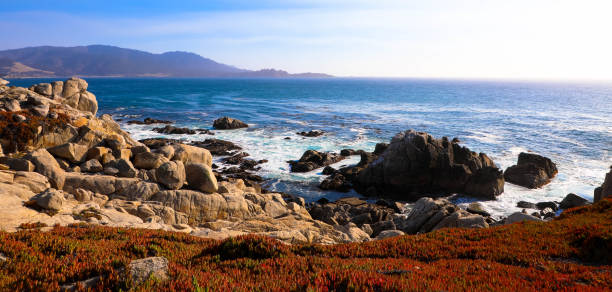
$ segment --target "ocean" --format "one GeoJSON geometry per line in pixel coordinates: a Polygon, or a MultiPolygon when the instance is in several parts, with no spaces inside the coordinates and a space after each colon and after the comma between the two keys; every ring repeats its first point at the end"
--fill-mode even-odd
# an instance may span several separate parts
{"type": "MultiPolygon", "coordinates": [[[[376,79],[354,78],[302,79],[201,79],[155,78],[88,78],[89,88],[98,98],[100,114],[111,113],[134,138],[166,137],[190,140],[202,140],[212,137],[236,142],[255,159],[268,159],[258,174],[267,179],[266,186],[271,189],[302,196],[311,201],[324,197],[332,199],[357,194],[320,191],[316,185],[324,179],[319,170],[303,174],[290,173],[287,161],[298,159],[305,150],[339,151],[345,148],[373,150],[376,143],[389,141],[396,133],[409,129],[428,132],[436,137],[458,138],[473,151],[487,153],[502,170],[514,164],[521,151],[532,151],[551,158],[557,165],[560,173],[551,183],[540,189],[530,190],[506,182],[505,192],[494,201],[481,202],[494,216],[503,216],[519,210],[516,206],[517,201],[559,201],[570,192],[592,200],[594,188],[601,184],[612,163],[612,83],[437,80],[431,79],[376,79]],[[229,116],[248,122],[248,130],[215,131],[216,135],[161,135],[150,130],[157,125],[126,125],[126,121],[148,117],[175,121],[177,126],[197,128],[212,128],[212,120],[224,116],[229,116]],[[313,138],[300,137],[296,131],[325,130],[325,136],[313,138]]],[[[11,81],[11,85],[26,86],[51,79],[20,79],[11,81]]],[[[454,201],[462,205],[475,200],[458,196],[454,201]]],[[[334,165],[346,165],[358,162],[357,156],[334,165]]]]}

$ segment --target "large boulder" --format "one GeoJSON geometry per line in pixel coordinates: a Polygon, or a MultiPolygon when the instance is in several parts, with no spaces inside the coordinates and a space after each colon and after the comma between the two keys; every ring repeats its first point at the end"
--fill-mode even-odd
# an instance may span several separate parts
{"type": "Polygon", "coordinates": [[[346,158],[343,156],[335,153],[325,152],[319,152],[315,150],[307,150],[298,161],[293,161],[289,162],[292,172],[308,172],[313,170],[319,168],[338,162],[346,158]]]}
{"type": "Polygon", "coordinates": [[[56,160],[45,148],[39,149],[32,152],[25,157],[30,160],[35,166],[35,171],[45,176],[49,179],[51,186],[57,189],[62,189],[64,185],[65,179],[65,172],[60,166],[56,160]]]}
{"type": "Polygon", "coordinates": [[[117,174],[120,177],[133,178],[137,176],[138,172],[137,170],[129,160],[121,158],[122,159],[117,159],[110,162],[105,166],[109,167],[114,168],[118,171],[117,174]]]}
{"type": "Polygon", "coordinates": [[[153,278],[158,281],[163,281],[168,279],[169,275],[168,260],[163,257],[149,257],[141,259],[134,260],[128,265],[129,273],[130,280],[132,285],[137,286],[151,278],[153,278]]]}
{"type": "Polygon", "coordinates": [[[51,96],[53,93],[53,88],[51,84],[49,83],[40,83],[30,87],[30,90],[42,95],[51,96]]]}
{"type": "Polygon", "coordinates": [[[81,111],[90,112],[95,115],[98,109],[98,104],[95,95],[87,91],[88,85],[86,81],[82,79],[78,78],[72,78],[61,84],[53,84],[58,87],[53,89],[53,94],[57,93],[61,89],[62,95],[64,99],[63,103],[73,108],[81,111]]]}
{"type": "MultiPolygon", "coordinates": [[[[74,77],[67,80],[63,83],[63,85],[62,96],[66,99],[68,99],[78,94],[87,90],[88,86],[87,82],[85,80],[78,78],[74,78],[74,77]]],[[[78,104],[78,102],[74,104],[78,104]]]]}
{"type": "Polygon", "coordinates": [[[174,148],[174,153],[171,160],[177,160],[181,161],[185,164],[190,163],[202,163],[210,167],[212,166],[212,156],[210,152],[206,149],[194,146],[187,145],[183,144],[175,144],[171,146],[174,148]]]}
{"type": "Polygon", "coordinates": [[[90,92],[84,92],[80,94],[80,95],[78,104],[76,108],[79,110],[83,111],[90,112],[95,115],[96,114],[98,109],[98,105],[97,100],[94,94],[90,92]]]}
{"type": "Polygon", "coordinates": [[[548,158],[536,154],[521,152],[519,156],[517,164],[507,168],[504,174],[505,180],[514,184],[532,189],[540,187],[549,183],[555,177],[558,172],[556,165],[548,158]]]}
{"type": "Polygon", "coordinates": [[[488,227],[488,224],[483,216],[476,214],[472,214],[466,211],[462,210],[458,210],[456,211],[440,221],[432,230],[435,230],[443,228],[484,228],[488,227]]]}
{"type": "Polygon", "coordinates": [[[72,143],[68,143],[52,147],[47,149],[52,155],[56,157],[65,159],[73,163],[81,163],[86,159],[89,148],[83,145],[72,143]]]}
{"type": "Polygon", "coordinates": [[[559,207],[559,208],[563,209],[567,209],[575,207],[584,206],[590,203],[589,202],[589,201],[575,194],[571,193],[570,193],[560,202],[559,207]]]}
{"type": "Polygon", "coordinates": [[[424,233],[446,227],[479,228],[489,227],[484,216],[470,213],[461,209],[457,206],[444,199],[434,199],[425,197],[418,200],[406,217],[396,217],[394,220],[397,229],[409,234],[424,233]]]}
{"type": "Polygon", "coordinates": [[[218,186],[216,178],[212,170],[208,165],[201,163],[189,163],[185,165],[186,178],[190,187],[191,188],[202,191],[202,192],[213,193],[218,190],[218,186]]]}
{"type": "Polygon", "coordinates": [[[139,169],[156,169],[164,163],[170,161],[162,154],[150,152],[143,152],[135,155],[134,160],[134,166],[139,169]]]}
{"type": "Polygon", "coordinates": [[[105,175],[87,175],[79,173],[67,173],[63,190],[74,195],[78,193],[78,189],[82,189],[111,197],[119,197],[134,200],[141,200],[146,201],[152,196],[160,190],[159,185],[155,183],[147,182],[134,178],[121,178],[105,175]]]}
{"type": "Polygon", "coordinates": [[[156,181],[164,186],[169,189],[180,189],[183,185],[185,183],[186,177],[185,167],[181,161],[171,161],[163,164],[155,171],[156,181]]]}
{"type": "Polygon", "coordinates": [[[213,122],[213,128],[223,130],[228,129],[232,129],[245,128],[249,125],[239,120],[228,117],[223,117],[218,119],[213,122]]]}
{"type": "Polygon", "coordinates": [[[437,139],[426,133],[410,130],[398,134],[392,139],[390,144],[376,160],[372,162],[355,177],[354,183],[357,190],[367,195],[373,195],[408,200],[415,200],[423,196],[442,195],[458,193],[489,199],[493,199],[503,192],[504,180],[501,173],[490,158],[484,153],[479,154],[448,140],[447,138],[437,139]]]}
{"type": "Polygon", "coordinates": [[[612,170],[606,174],[606,175],[605,179],[602,185],[594,190],[594,202],[597,202],[607,197],[612,196],[612,170]]]}
{"type": "Polygon", "coordinates": [[[530,221],[540,222],[542,221],[540,218],[530,215],[519,212],[515,212],[505,219],[504,223],[506,224],[510,224],[519,222],[530,221]]]}
{"type": "Polygon", "coordinates": [[[65,201],[64,195],[62,192],[55,189],[49,189],[33,197],[32,200],[41,208],[49,210],[57,211],[61,210],[62,206],[65,201]]]}

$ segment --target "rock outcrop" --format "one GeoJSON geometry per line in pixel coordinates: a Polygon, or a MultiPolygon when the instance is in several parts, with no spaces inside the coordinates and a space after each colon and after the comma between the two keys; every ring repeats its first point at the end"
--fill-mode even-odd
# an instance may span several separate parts
{"type": "MultiPolygon", "coordinates": [[[[19,231],[21,224],[36,224],[42,226],[66,225],[82,223],[135,228],[150,228],[184,232],[217,239],[248,233],[267,235],[289,243],[319,243],[326,244],[365,241],[408,233],[425,232],[444,227],[486,227],[487,218],[464,211],[447,202],[432,204],[441,208],[417,206],[421,211],[403,215],[403,206],[385,201],[373,204],[357,199],[343,199],[333,203],[312,205],[310,214],[303,199],[290,199],[278,193],[268,193],[253,181],[262,179],[246,171],[265,161],[245,159],[249,154],[236,153],[240,148],[230,142],[212,139],[190,146],[173,139],[148,139],[142,143],[135,141],[107,114],[96,118],[97,102],[84,80],[74,78],[63,82],[39,84],[29,89],[0,85],[0,157],[0,230],[19,231]],[[221,160],[228,164],[239,165],[213,171],[211,150],[216,155],[232,155],[221,160]],[[422,212],[434,217],[421,224],[414,223],[422,212]]],[[[442,147],[426,155],[438,155],[427,163],[435,170],[446,169],[435,165],[446,157],[452,162],[450,167],[464,168],[465,180],[459,189],[488,194],[499,190],[489,183],[497,178],[492,163],[484,154],[478,155],[461,148],[455,150],[451,144],[431,141],[427,145],[442,147]]],[[[358,165],[329,171],[332,175],[332,189],[349,188],[354,180],[388,153],[390,158],[395,158],[397,144],[388,146],[381,144],[374,153],[355,151],[347,155],[360,154],[362,159],[358,165]]],[[[293,171],[308,171],[340,161],[345,155],[307,151],[301,159],[292,165],[293,171]]],[[[219,128],[243,127],[247,124],[227,118],[220,121],[219,128]]],[[[425,156],[414,157],[416,163],[421,163],[425,156]]],[[[156,119],[143,122],[157,123],[156,119]]],[[[383,190],[386,185],[375,185],[383,190]]]]}
{"type": "Polygon", "coordinates": [[[555,177],[558,172],[555,164],[548,158],[535,154],[522,152],[519,155],[517,164],[507,168],[504,174],[505,180],[511,183],[532,189],[540,187],[549,183],[555,177]]]}
{"type": "Polygon", "coordinates": [[[213,122],[213,128],[216,129],[223,130],[232,129],[247,128],[248,126],[249,125],[239,120],[228,117],[223,117],[218,119],[213,122]]]}
{"type": "Polygon", "coordinates": [[[486,218],[480,215],[470,213],[464,210],[444,199],[434,199],[425,197],[418,200],[408,214],[404,217],[399,217],[395,218],[394,223],[397,229],[409,234],[424,233],[436,230],[442,228],[454,227],[463,228],[483,228],[489,226],[486,218]]]}
{"type": "Polygon", "coordinates": [[[409,200],[415,200],[421,197],[436,195],[445,195],[453,193],[460,193],[471,196],[488,199],[494,199],[503,192],[504,180],[501,172],[487,155],[483,153],[478,154],[445,138],[436,139],[426,133],[411,130],[397,134],[388,146],[376,160],[368,164],[368,167],[361,171],[353,181],[357,190],[365,194],[409,200]]]}
{"type": "MultiPolygon", "coordinates": [[[[606,176],[602,185],[594,190],[594,202],[597,202],[607,197],[612,196],[612,171],[611,169],[606,175],[606,176]]],[[[612,165],[611,168],[612,169],[612,165]]]]}

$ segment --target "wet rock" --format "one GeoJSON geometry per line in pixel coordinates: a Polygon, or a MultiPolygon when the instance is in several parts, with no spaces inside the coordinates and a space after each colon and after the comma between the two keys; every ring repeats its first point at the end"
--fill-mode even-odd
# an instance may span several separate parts
{"type": "Polygon", "coordinates": [[[345,156],[349,156],[357,154],[355,150],[351,149],[343,149],[340,151],[340,155],[345,156]]]}
{"type": "Polygon", "coordinates": [[[321,182],[319,186],[322,190],[333,190],[341,192],[349,192],[352,187],[352,184],[340,173],[335,173],[330,176],[321,182]]]}
{"type": "Polygon", "coordinates": [[[504,177],[508,182],[525,187],[533,189],[534,188],[538,188],[549,183],[555,177],[558,172],[555,164],[548,158],[536,154],[521,152],[519,156],[517,164],[508,168],[504,173],[504,177]]]}
{"type": "Polygon", "coordinates": [[[193,135],[197,133],[196,131],[188,128],[181,128],[169,125],[165,125],[167,126],[159,128],[154,128],[153,131],[164,134],[184,134],[193,135]]]}
{"type": "Polygon", "coordinates": [[[228,117],[223,117],[218,119],[213,122],[213,128],[221,130],[231,129],[246,128],[249,126],[245,123],[239,120],[228,117]]]}
{"type": "Polygon", "coordinates": [[[218,139],[205,139],[207,140],[194,142],[191,145],[203,148],[209,150],[212,155],[219,156],[225,156],[232,155],[236,151],[242,150],[242,148],[229,141],[222,140],[218,139]]]}
{"type": "Polygon", "coordinates": [[[157,149],[167,145],[177,144],[182,142],[180,140],[163,138],[151,138],[147,139],[143,139],[138,141],[140,142],[146,146],[151,149],[157,149]]]}
{"type": "Polygon", "coordinates": [[[387,143],[377,143],[375,147],[375,149],[373,153],[376,155],[380,155],[381,154],[388,148],[389,144],[387,143]]]}
{"type": "Polygon", "coordinates": [[[297,132],[298,135],[306,137],[317,137],[321,136],[326,132],[319,130],[312,130],[307,132],[301,131],[303,132],[297,132]]]}
{"type": "Polygon", "coordinates": [[[582,206],[588,205],[589,201],[575,194],[571,193],[570,193],[560,202],[559,207],[559,208],[563,209],[567,209],[582,206]]]}
{"type": "Polygon", "coordinates": [[[184,164],[180,161],[172,161],[162,164],[155,172],[156,181],[164,186],[169,189],[180,189],[184,184],[186,180],[186,174],[184,164]]]}
{"type": "Polygon", "coordinates": [[[196,189],[208,193],[213,193],[217,191],[218,187],[217,180],[212,170],[208,165],[201,163],[187,163],[185,166],[186,178],[188,182],[190,188],[196,189]]]}
{"type": "Polygon", "coordinates": [[[537,208],[535,203],[528,202],[524,201],[520,201],[517,203],[517,207],[522,208],[531,209],[535,209],[537,208]]]}
{"type": "Polygon", "coordinates": [[[227,164],[237,165],[241,164],[244,160],[244,158],[249,156],[249,154],[245,152],[242,152],[226,158],[221,159],[223,160],[221,161],[227,164]]]}
{"type": "Polygon", "coordinates": [[[354,182],[358,191],[365,193],[372,188],[374,193],[380,196],[396,198],[407,200],[414,200],[429,194],[436,194],[463,193],[468,195],[490,199],[494,198],[503,192],[503,175],[496,169],[492,160],[484,153],[477,154],[464,147],[444,139],[436,139],[426,133],[409,130],[395,136],[387,148],[381,155],[357,176],[354,182]]]}
{"type": "MultiPolygon", "coordinates": [[[[334,173],[335,171],[336,173],[336,169],[334,169],[334,168],[330,166],[327,166],[323,169],[322,174],[325,175],[330,175],[334,173]]],[[[347,155],[342,155],[345,156],[347,155]]]]}
{"type": "Polygon", "coordinates": [[[151,118],[147,117],[149,118],[146,118],[142,121],[133,120],[126,123],[131,124],[148,125],[155,124],[171,124],[174,122],[166,120],[162,120],[151,118]]]}
{"type": "Polygon", "coordinates": [[[313,150],[307,150],[298,161],[290,161],[289,163],[291,167],[291,172],[308,172],[318,168],[326,166],[340,161],[346,157],[334,153],[326,152],[320,152],[313,150]]]}
{"type": "Polygon", "coordinates": [[[542,210],[546,208],[550,208],[555,211],[559,210],[558,209],[558,207],[556,203],[554,202],[538,202],[540,203],[536,203],[536,208],[540,210],[542,210]]]}

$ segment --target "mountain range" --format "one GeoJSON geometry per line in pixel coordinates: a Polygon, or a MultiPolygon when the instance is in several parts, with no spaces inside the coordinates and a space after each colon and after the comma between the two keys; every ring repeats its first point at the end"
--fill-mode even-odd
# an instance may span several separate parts
{"type": "Polygon", "coordinates": [[[92,45],[88,46],[64,47],[47,46],[31,47],[0,51],[0,76],[6,78],[51,77],[67,77],[71,76],[94,77],[268,77],[272,78],[309,77],[331,77],[331,75],[316,73],[291,74],[283,70],[265,69],[256,71],[243,69],[220,63],[193,53],[176,51],[157,54],[136,50],[104,45],[92,45]]]}

